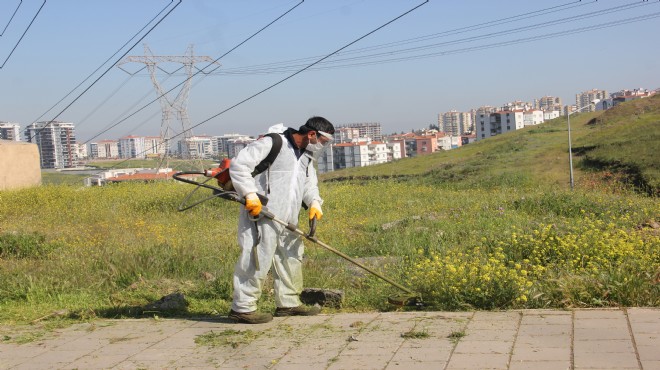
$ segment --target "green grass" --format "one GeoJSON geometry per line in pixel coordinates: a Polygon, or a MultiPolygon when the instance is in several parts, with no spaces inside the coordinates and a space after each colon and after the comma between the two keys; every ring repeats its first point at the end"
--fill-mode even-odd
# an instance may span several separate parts
{"type": "MultiPolygon", "coordinates": [[[[351,179],[389,179],[396,181],[412,178],[422,178],[435,186],[457,188],[531,187],[542,184],[566,190],[569,185],[568,135],[565,116],[542,124],[473,143],[451,151],[439,152],[424,156],[404,159],[380,165],[343,170],[322,175],[322,179],[332,181],[351,179]]],[[[571,119],[571,129],[574,157],[575,184],[584,188],[607,185],[611,188],[621,185],[657,195],[660,187],[660,168],[657,154],[660,137],[660,95],[651,98],[632,101],[603,112],[572,114],[571,119]]]]}
{"type": "MultiPolygon", "coordinates": [[[[550,123],[493,138],[452,151],[324,176],[320,188],[326,201],[317,232],[318,238],[421,294],[428,308],[445,310],[625,306],[660,306],[660,233],[653,225],[660,221],[660,205],[653,188],[653,171],[646,172],[645,162],[657,167],[657,160],[641,159],[646,151],[638,147],[638,167],[655,193],[621,183],[627,178],[597,175],[617,169],[585,168],[581,163],[587,152],[576,153],[576,191],[570,191],[568,183],[565,121],[558,119],[550,123]]],[[[238,204],[216,199],[184,212],[176,210],[193,186],[175,182],[125,184],[88,188],[77,185],[54,185],[0,192],[0,324],[28,323],[46,316],[41,322],[70,322],[98,318],[183,316],[191,317],[224,314],[230,309],[232,269],[239,253],[236,238],[238,204]],[[143,306],[175,291],[183,292],[190,305],[184,313],[145,312],[143,306]],[[65,317],[47,315],[65,310],[65,317]]],[[[308,241],[304,262],[305,286],[345,290],[344,311],[393,310],[386,298],[399,290],[308,241]]],[[[606,146],[609,135],[594,133],[590,120],[601,118],[603,127],[626,125],[628,121],[612,122],[602,113],[573,116],[576,148],[606,146]]],[[[275,308],[269,279],[259,305],[265,311],[275,308]]],[[[634,119],[645,122],[652,113],[650,109],[634,119]]],[[[307,225],[302,212],[300,225],[307,225]]],[[[658,104],[649,98],[644,104],[658,104]]]]}
{"type": "MultiPolygon", "coordinates": [[[[86,165],[90,167],[94,167],[100,169],[113,169],[136,168],[157,168],[160,163],[159,159],[131,159],[127,160],[109,160],[89,161],[86,165]]],[[[167,165],[171,168],[181,171],[203,168],[209,168],[212,164],[217,163],[217,161],[207,160],[192,160],[170,159],[167,162],[163,163],[163,166],[167,165]]]]}

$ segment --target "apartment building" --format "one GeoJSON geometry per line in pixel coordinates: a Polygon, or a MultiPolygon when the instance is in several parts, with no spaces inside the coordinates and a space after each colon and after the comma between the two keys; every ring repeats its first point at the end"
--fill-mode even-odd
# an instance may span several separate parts
{"type": "Polygon", "coordinates": [[[84,143],[79,143],[74,146],[74,149],[76,153],[76,157],[80,160],[87,159],[89,158],[88,154],[89,154],[87,145],[84,143]]]}
{"type": "Polygon", "coordinates": [[[527,111],[523,111],[523,120],[524,126],[530,126],[537,125],[544,122],[544,112],[541,110],[525,110],[527,111]]]}
{"type": "Polygon", "coordinates": [[[419,136],[415,138],[416,144],[416,155],[425,155],[430,154],[438,150],[438,141],[436,135],[429,135],[427,136],[419,136]]]}
{"type": "Polygon", "coordinates": [[[230,158],[235,155],[229,155],[230,151],[230,147],[229,142],[231,140],[243,140],[241,141],[251,140],[251,137],[246,135],[236,133],[232,133],[219,136],[211,136],[212,149],[214,153],[220,157],[225,157],[230,158]]]}
{"type": "MultiPolygon", "coordinates": [[[[358,141],[360,142],[342,143],[332,145],[331,152],[333,164],[332,170],[373,165],[384,163],[401,158],[401,146],[399,142],[393,143],[387,143],[379,141],[358,141]]],[[[319,172],[326,172],[331,169],[326,164],[322,164],[321,157],[319,160],[319,172]]]]}
{"type": "Polygon", "coordinates": [[[576,101],[575,110],[570,110],[573,111],[588,112],[597,110],[592,102],[597,99],[600,100],[604,100],[609,98],[609,93],[605,90],[592,89],[592,90],[587,91],[576,94],[576,101]]]}
{"type": "Polygon", "coordinates": [[[40,162],[41,168],[52,168],[56,169],[63,168],[72,168],[77,167],[78,163],[76,141],[73,123],[54,121],[44,121],[32,123],[28,126],[24,132],[27,142],[33,143],[37,144],[40,155],[40,162]]]}
{"type": "Polygon", "coordinates": [[[167,146],[163,140],[160,136],[147,136],[144,138],[145,142],[145,155],[148,157],[162,157],[166,155],[167,151],[167,146]]]}
{"type": "Polygon", "coordinates": [[[178,142],[179,148],[178,146],[179,153],[184,153],[184,149],[187,148],[187,152],[190,158],[207,159],[212,158],[214,153],[213,148],[212,141],[210,136],[192,136],[192,137],[181,140],[178,142]],[[186,147],[183,146],[187,143],[186,147]]]}
{"type": "Polygon", "coordinates": [[[16,123],[7,122],[3,121],[0,121],[0,140],[20,141],[20,125],[16,123]]]}
{"type": "Polygon", "coordinates": [[[250,143],[256,140],[248,136],[243,136],[243,137],[235,139],[228,140],[227,145],[227,154],[228,158],[233,158],[244,148],[250,143]]]}
{"type": "Polygon", "coordinates": [[[463,134],[472,130],[473,126],[472,121],[472,115],[468,112],[459,112],[455,110],[451,110],[451,111],[440,114],[438,118],[438,126],[440,130],[448,134],[455,136],[459,136],[463,134]]]}
{"type": "MultiPolygon", "coordinates": [[[[335,139],[335,143],[347,143],[352,142],[361,138],[360,133],[360,129],[355,127],[338,127],[333,135],[335,139]]],[[[361,137],[364,138],[366,137],[361,137]]]]}
{"type": "Polygon", "coordinates": [[[561,110],[554,110],[552,111],[543,111],[543,120],[545,121],[560,117],[561,115],[561,110]]]}
{"type": "Polygon", "coordinates": [[[145,137],[129,135],[121,138],[118,141],[118,152],[119,158],[126,159],[133,158],[137,158],[142,159],[146,158],[145,141],[145,137]]]}
{"type": "Polygon", "coordinates": [[[538,109],[544,111],[557,111],[561,112],[563,109],[562,101],[561,98],[552,96],[544,96],[546,97],[539,98],[534,100],[533,108],[538,109]]]}
{"type": "Polygon", "coordinates": [[[512,101],[514,102],[505,103],[500,109],[500,111],[512,111],[525,110],[529,110],[533,109],[534,105],[532,103],[520,101],[512,101]]]}
{"type": "Polygon", "coordinates": [[[335,129],[338,130],[342,128],[354,128],[358,129],[358,138],[369,138],[374,141],[383,141],[383,136],[381,131],[381,127],[380,123],[350,123],[336,126],[335,129]]]}
{"type": "Polygon", "coordinates": [[[516,110],[514,111],[499,111],[488,115],[482,114],[479,116],[476,128],[477,140],[481,140],[490,137],[523,128],[524,126],[524,110],[516,110]]]}
{"type": "Polygon", "coordinates": [[[386,140],[391,143],[400,143],[400,147],[401,153],[402,158],[411,157],[415,157],[417,149],[416,134],[412,132],[407,133],[391,135],[386,140]]]}
{"type": "Polygon", "coordinates": [[[119,145],[118,141],[114,140],[101,140],[101,141],[90,143],[90,158],[107,159],[115,159],[119,158],[119,145]]]}
{"type": "MultiPolygon", "coordinates": [[[[437,140],[437,146],[438,150],[448,150],[455,149],[463,145],[463,136],[447,135],[438,135],[437,140]]],[[[469,136],[464,136],[467,137],[469,136]]]]}

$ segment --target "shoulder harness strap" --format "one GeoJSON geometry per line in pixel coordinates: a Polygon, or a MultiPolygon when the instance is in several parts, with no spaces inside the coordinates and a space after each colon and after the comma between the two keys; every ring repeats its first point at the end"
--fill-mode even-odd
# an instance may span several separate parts
{"type": "Polygon", "coordinates": [[[283,141],[281,135],[276,133],[269,133],[263,136],[271,137],[273,144],[271,149],[266,158],[257,165],[252,173],[253,177],[265,171],[270,167],[277,157],[281,149],[283,141]]]}

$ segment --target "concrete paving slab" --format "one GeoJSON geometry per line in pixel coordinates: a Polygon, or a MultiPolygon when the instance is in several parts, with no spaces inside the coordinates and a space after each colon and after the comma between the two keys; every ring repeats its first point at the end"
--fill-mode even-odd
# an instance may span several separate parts
{"type": "Polygon", "coordinates": [[[571,357],[571,350],[569,347],[557,348],[551,348],[533,347],[521,346],[515,345],[511,359],[512,361],[521,362],[530,362],[553,361],[570,361],[571,357]]]}
{"type": "Polygon", "coordinates": [[[570,332],[565,334],[557,335],[539,335],[519,334],[516,339],[516,346],[526,346],[538,348],[570,348],[572,343],[570,332]]]}
{"type": "MultiPolygon", "coordinates": [[[[660,309],[621,309],[560,311],[548,310],[520,310],[505,312],[416,312],[358,313],[278,318],[267,324],[255,325],[236,324],[224,318],[184,320],[180,319],[106,320],[77,324],[38,336],[31,343],[19,344],[10,340],[0,341],[0,369],[136,369],[140,368],[239,369],[263,368],[278,369],[371,369],[491,369],[660,369],[660,334],[656,332],[660,321],[660,309]],[[235,335],[231,340],[223,341],[223,335],[235,335]]],[[[7,328],[13,333],[30,334],[30,327],[7,328]]]]}
{"type": "Polygon", "coordinates": [[[507,354],[511,352],[513,343],[504,341],[479,341],[466,339],[459,341],[455,348],[454,353],[457,354],[461,353],[466,354],[507,354]]]}
{"type": "Polygon", "coordinates": [[[509,354],[480,354],[478,357],[473,354],[453,354],[450,359],[450,361],[446,369],[448,370],[453,369],[508,369],[509,354]]]}
{"type": "Polygon", "coordinates": [[[570,361],[512,361],[509,366],[509,370],[531,370],[529,369],[538,370],[560,370],[564,369],[567,370],[571,369],[570,361]]]}

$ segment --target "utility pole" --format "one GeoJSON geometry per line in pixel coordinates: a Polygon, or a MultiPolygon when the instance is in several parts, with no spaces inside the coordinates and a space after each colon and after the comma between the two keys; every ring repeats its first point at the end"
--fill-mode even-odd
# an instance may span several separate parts
{"type": "Polygon", "coordinates": [[[188,46],[185,55],[177,56],[162,56],[154,55],[148,46],[144,43],[144,56],[127,56],[117,63],[117,67],[132,75],[121,66],[128,63],[138,63],[145,64],[158,97],[161,106],[162,114],[160,137],[162,147],[153,150],[161,156],[161,165],[170,152],[170,140],[172,136],[172,130],[171,121],[175,118],[180,122],[183,135],[182,144],[182,158],[191,159],[199,156],[192,140],[193,134],[187,110],[187,106],[193,73],[196,64],[203,62],[208,63],[204,68],[212,64],[221,65],[208,56],[194,56],[193,51],[193,45],[188,46]],[[174,88],[180,86],[179,92],[175,94],[174,89],[168,90],[164,89],[158,78],[159,71],[165,73],[168,78],[182,69],[185,71],[186,80],[174,88]],[[176,63],[184,65],[171,73],[157,66],[163,63],[176,63]]]}

